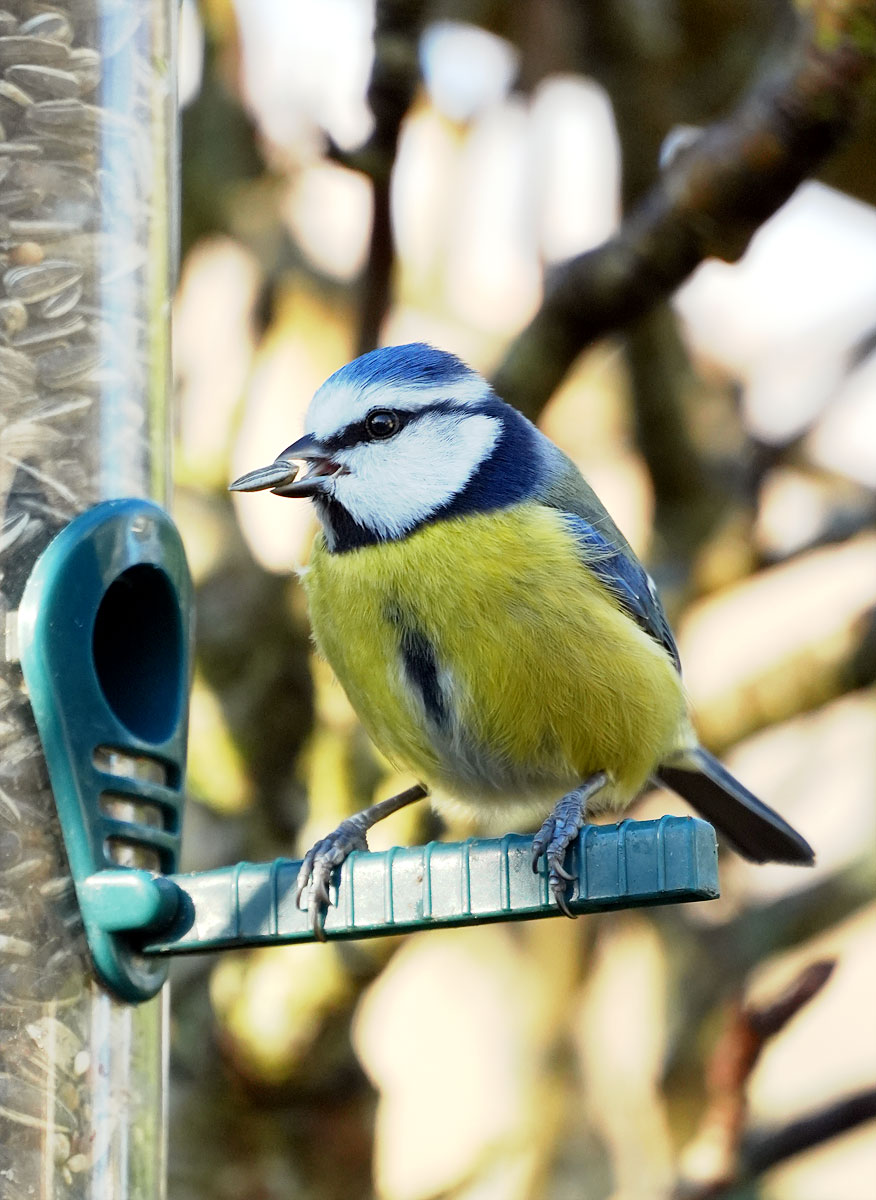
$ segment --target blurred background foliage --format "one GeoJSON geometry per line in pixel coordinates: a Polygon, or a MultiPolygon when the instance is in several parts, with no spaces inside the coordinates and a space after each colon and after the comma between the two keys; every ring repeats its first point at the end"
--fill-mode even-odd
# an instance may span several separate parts
{"type": "MultiPolygon", "coordinates": [[[[559,386],[534,406],[544,429],[573,456],[657,577],[678,633],[688,690],[703,740],[808,837],[819,853],[814,871],[722,860],[722,899],[706,905],[225,956],[175,966],[170,1193],[175,1199],[588,1200],[727,1196],[788,1200],[869,1200],[875,1179],[876,981],[874,670],[876,663],[876,176],[872,106],[837,153],[760,230],[738,263],[704,262],[670,299],[581,349],[559,386]]],[[[605,241],[655,180],[666,141],[724,115],[786,55],[800,17],[786,0],[514,0],[379,0],[345,0],[185,0],[182,7],[183,257],[175,315],[177,512],[198,585],[199,653],[193,703],[187,869],[300,853],[348,813],[406,785],[370,747],[339,688],[311,654],[305,606],[296,578],[314,528],[309,506],[257,495],[233,506],[225,484],[297,438],[311,393],[341,363],[376,344],[427,339],[493,374],[565,260],[605,241]]],[[[374,830],[373,846],[471,833],[407,809],[374,830]]],[[[673,794],[651,793],[635,809],[640,818],[685,808],[673,794]]]]}

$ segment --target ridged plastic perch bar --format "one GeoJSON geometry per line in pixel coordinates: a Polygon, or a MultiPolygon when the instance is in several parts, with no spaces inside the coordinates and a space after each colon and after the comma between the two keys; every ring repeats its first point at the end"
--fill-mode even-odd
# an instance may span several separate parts
{"type": "MultiPolygon", "coordinates": [[[[500,839],[477,839],[368,853],[355,851],[340,869],[325,922],[326,938],[362,938],[431,928],[562,915],[549,896],[545,872],[532,873],[530,836],[508,835],[500,839]]],[[[711,899],[719,894],[715,834],[709,823],[693,818],[667,816],[657,820],[585,827],[566,861],[577,882],[570,907],[577,915],[618,908],[711,899]]],[[[243,946],[305,942],[313,940],[308,914],[297,907],[295,897],[299,861],[281,860],[263,864],[239,863],[226,868],[166,877],[178,890],[176,917],[166,929],[145,939],[142,949],[148,955],[176,954],[243,946]]]]}

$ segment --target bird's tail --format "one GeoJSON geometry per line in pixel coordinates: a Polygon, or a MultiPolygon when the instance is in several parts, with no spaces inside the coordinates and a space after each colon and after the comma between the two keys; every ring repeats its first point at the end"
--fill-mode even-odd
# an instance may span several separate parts
{"type": "Polygon", "coordinates": [[[723,834],[737,852],[746,858],[758,862],[776,862],[812,865],[815,857],[814,852],[805,839],[774,811],[755,797],[706,750],[696,746],[658,769],[655,778],[685,799],[723,834]]]}

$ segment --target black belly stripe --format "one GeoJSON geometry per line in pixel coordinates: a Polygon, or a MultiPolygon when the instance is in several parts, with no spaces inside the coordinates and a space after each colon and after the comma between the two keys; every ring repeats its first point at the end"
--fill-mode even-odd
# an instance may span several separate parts
{"type": "Polygon", "coordinates": [[[448,720],[448,707],[439,682],[437,658],[434,647],[425,634],[415,626],[401,609],[394,605],[387,612],[388,619],[399,629],[400,651],[405,672],[410,683],[419,693],[428,716],[439,727],[446,727],[448,720]]]}

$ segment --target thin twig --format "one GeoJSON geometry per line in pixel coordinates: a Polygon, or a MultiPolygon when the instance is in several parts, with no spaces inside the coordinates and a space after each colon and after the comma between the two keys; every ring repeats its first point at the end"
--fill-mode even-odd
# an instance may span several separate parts
{"type": "Polygon", "coordinates": [[[797,1012],[809,1002],[825,985],[831,976],[835,967],[835,960],[822,960],[809,965],[791,984],[780,997],[771,1004],[760,1008],[751,1008],[747,1010],[747,1021],[756,1033],[762,1044],[779,1032],[797,1012]]]}
{"type": "Polygon", "coordinates": [[[746,1136],[741,1147],[739,1175],[733,1186],[754,1178],[783,1161],[876,1118],[876,1087],[853,1094],[778,1129],[755,1131],[746,1136]]]}
{"type": "Polygon", "coordinates": [[[742,1151],[747,1110],[747,1083],[764,1047],[826,984],[834,969],[834,960],[824,960],[812,964],[799,974],[777,1000],[766,1006],[738,1006],[716,1046],[708,1066],[706,1080],[707,1104],[698,1132],[684,1153],[686,1168],[675,1189],[674,1200],[710,1200],[740,1180],[750,1169],[742,1151]]]}

